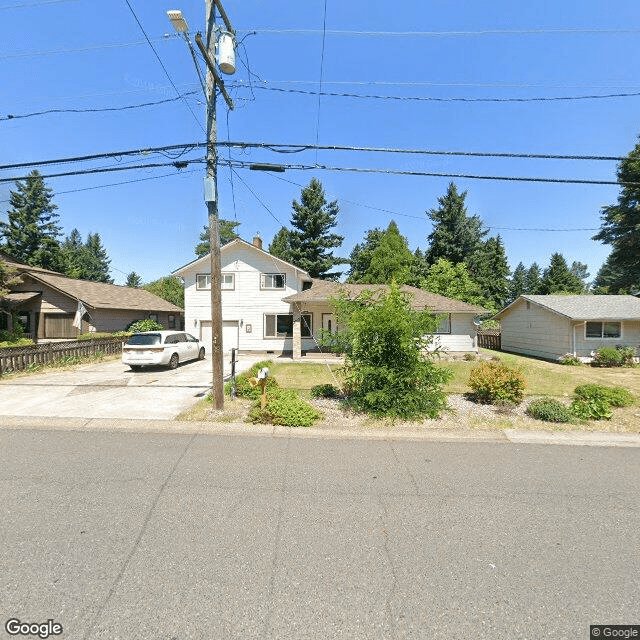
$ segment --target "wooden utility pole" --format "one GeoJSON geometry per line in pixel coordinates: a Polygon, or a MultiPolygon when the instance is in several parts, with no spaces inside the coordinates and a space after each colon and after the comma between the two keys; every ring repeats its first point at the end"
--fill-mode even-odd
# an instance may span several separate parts
{"type": "MultiPolygon", "coordinates": [[[[212,402],[215,409],[224,409],[224,379],[222,313],[221,304],[221,264],[218,213],[217,165],[216,137],[217,133],[216,112],[216,89],[219,85],[229,103],[224,86],[217,73],[214,65],[216,50],[215,7],[220,5],[218,0],[206,0],[206,40],[205,59],[208,67],[206,88],[207,92],[207,165],[205,183],[205,196],[208,212],[210,251],[211,285],[212,359],[212,402]]],[[[203,50],[201,38],[196,37],[197,44],[203,50]]],[[[234,108],[232,102],[229,107],[234,108]]]]}

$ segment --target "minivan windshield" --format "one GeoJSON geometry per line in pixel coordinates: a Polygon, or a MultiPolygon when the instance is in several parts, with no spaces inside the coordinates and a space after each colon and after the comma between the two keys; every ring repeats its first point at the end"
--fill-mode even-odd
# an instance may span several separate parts
{"type": "Polygon", "coordinates": [[[135,334],[131,337],[127,343],[127,345],[157,345],[161,344],[161,334],[135,334]]]}

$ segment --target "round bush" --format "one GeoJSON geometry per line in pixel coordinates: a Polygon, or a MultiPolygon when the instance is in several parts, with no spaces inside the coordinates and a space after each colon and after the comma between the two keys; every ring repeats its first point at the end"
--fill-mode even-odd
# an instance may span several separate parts
{"type": "Polygon", "coordinates": [[[574,421],[574,417],[569,407],[554,399],[548,398],[541,398],[531,402],[526,412],[533,418],[545,421],[559,423],[570,423],[574,421]]]}
{"type": "Polygon", "coordinates": [[[133,323],[127,327],[127,331],[133,333],[151,331],[156,331],[163,330],[163,325],[151,319],[143,319],[145,320],[140,320],[133,323]]]}
{"type": "Polygon", "coordinates": [[[335,398],[341,396],[340,390],[335,386],[331,384],[320,384],[312,387],[310,391],[310,395],[315,398],[335,398]]]}
{"type": "Polygon", "coordinates": [[[523,400],[526,383],[524,375],[520,369],[512,368],[500,362],[491,361],[482,363],[474,367],[470,372],[469,385],[473,390],[477,398],[481,403],[490,404],[502,404],[507,403],[518,404],[523,400]]]}
{"type": "Polygon", "coordinates": [[[294,390],[276,389],[267,394],[268,402],[264,410],[257,402],[249,413],[249,419],[255,423],[266,423],[294,427],[308,427],[321,417],[320,412],[299,397],[294,390]]]}

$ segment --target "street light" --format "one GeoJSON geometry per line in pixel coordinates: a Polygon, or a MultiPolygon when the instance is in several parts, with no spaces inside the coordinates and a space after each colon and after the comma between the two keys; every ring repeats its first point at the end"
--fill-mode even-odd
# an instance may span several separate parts
{"type": "Polygon", "coordinates": [[[189,29],[181,11],[179,10],[168,10],[167,14],[176,32],[181,33],[188,33],[189,29]]]}

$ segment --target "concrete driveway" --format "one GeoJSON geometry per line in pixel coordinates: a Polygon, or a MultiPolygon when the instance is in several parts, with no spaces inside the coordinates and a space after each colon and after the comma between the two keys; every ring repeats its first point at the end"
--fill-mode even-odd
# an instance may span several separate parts
{"type": "MultiPolygon", "coordinates": [[[[182,364],[175,370],[157,367],[134,372],[119,360],[80,366],[72,371],[56,371],[26,376],[0,382],[0,425],[3,416],[18,416],[147,419],[171,419],[192,406],[208,392],[212,377],[212,365],[209,357],[202,361],[193,361],[182,364]]],[[[237,364],[237,372],[245,370],[261,358],[243,358],[237,364]]],[[[229,358],[225,357],[225,378],[230,372],[229,358]]]]}

